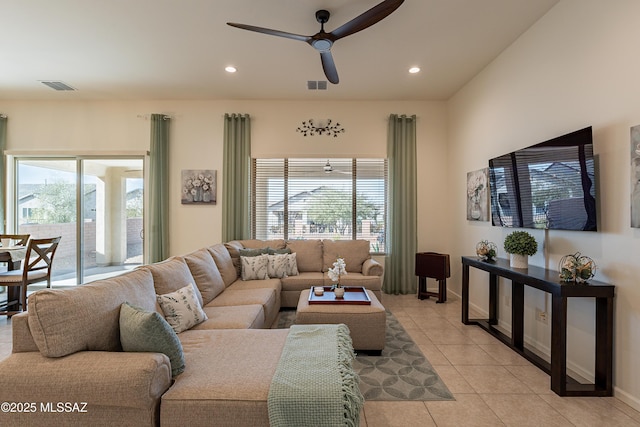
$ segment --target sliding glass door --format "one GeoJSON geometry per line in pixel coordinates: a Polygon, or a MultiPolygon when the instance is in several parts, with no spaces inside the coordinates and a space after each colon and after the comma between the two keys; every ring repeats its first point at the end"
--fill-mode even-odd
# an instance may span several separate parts
{"type": "Polygon", "coordinates": [[[143,158],[21,158],[15,159],[15,229],[20,233],[28,233],[34,238],[63,236],[54,260],[53,277],[54,285],[73,285],[119,274],[143,262],[143,158]]]}
{"type": "Polygon", "coordinates": [[[58,236],[63,236],[55,257],[52,272],[52,281],[75,279],[77,275],[77,266],[76,259],[77,249],[75,243],[76,237],[77,175],[76,171],[77,163],[75,159],[57,159],[50,160],[18,161],[16,169],[17,173],[16,212],[17,230],[18,234],[30,234],[31,238],[42,238],[58,236]]]}

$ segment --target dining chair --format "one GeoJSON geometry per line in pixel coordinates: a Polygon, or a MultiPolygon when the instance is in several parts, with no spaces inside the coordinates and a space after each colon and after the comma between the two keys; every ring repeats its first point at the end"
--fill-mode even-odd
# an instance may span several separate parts
{"type": "MultiPolygon", "coordinates": [[[[25,257],[23,261],[21,269],[9,271],[0,274],[0,286],[15,286],[20,287],[20,307],[22,311],[27,311],[27,288],[30,284],[47,281],[47,288],[51,288],[51,272],[54,256],[60,241],[62,237],[53,237],[55,238],[31,239],[28,242],[25,257]]],[[[20,311],[9,311],[7,306],[6,311],[1,311],[0,314],[12,315],[20,311]]]]}

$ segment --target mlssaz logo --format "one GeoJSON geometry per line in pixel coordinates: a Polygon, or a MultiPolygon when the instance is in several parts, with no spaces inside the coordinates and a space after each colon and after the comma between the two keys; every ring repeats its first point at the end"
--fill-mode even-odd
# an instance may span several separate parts
{"type": "Polygon", "coordinates": [[[87,408],[87,402],[40,402],[40,412],[49,412],[56,413],[54,412],[67,413],[84,413],[88,412],[86,408],[87,408]]]}

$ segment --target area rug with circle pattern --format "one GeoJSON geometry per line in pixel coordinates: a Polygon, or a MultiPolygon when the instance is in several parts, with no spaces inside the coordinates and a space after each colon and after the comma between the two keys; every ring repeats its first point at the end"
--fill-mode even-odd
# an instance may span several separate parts
{"type": "MultiPolygon", "coordinates": [[[[419,401],[456,400],[426,358],[391,312],[387,312],[385,348],[380,356],[375,356],[362,353],[357,355],[353,365],[360,378],[360,388],[365,400],[377,401],[395,401],[404,400],[419,401]]],[[[282,310],[280,314],[280,318],[277,327],[282,328],[288,327],[295,322],[295,310],[282,310]]]]}

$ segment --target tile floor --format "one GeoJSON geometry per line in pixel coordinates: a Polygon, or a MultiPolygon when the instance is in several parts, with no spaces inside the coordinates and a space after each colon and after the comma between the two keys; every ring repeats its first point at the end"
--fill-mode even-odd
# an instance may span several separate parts
{"type": "MultiPolygon", "coordinates": [[[[394,296],[385,295],[382,303],[392,311],[432,364],[455,397],[455,401],[416,402],[412,401],[400,402],[366,401],[361,421],[361,427],[402,426],[452,426],[456,427],[479,426],[598,426],[640,426],[640,413],[616,398],[579,397],[563,398],[552,393],[548,376],[478,327],[463,325],[460,320],[460,301],[450,298],[446,304],[435,304],[434,299],[420,301],[413,295],[394,296]]],[[[10,322],[3,315],[0,319],[0,359],[9,355],[11,350],[11,332],[10,322]]]]}

